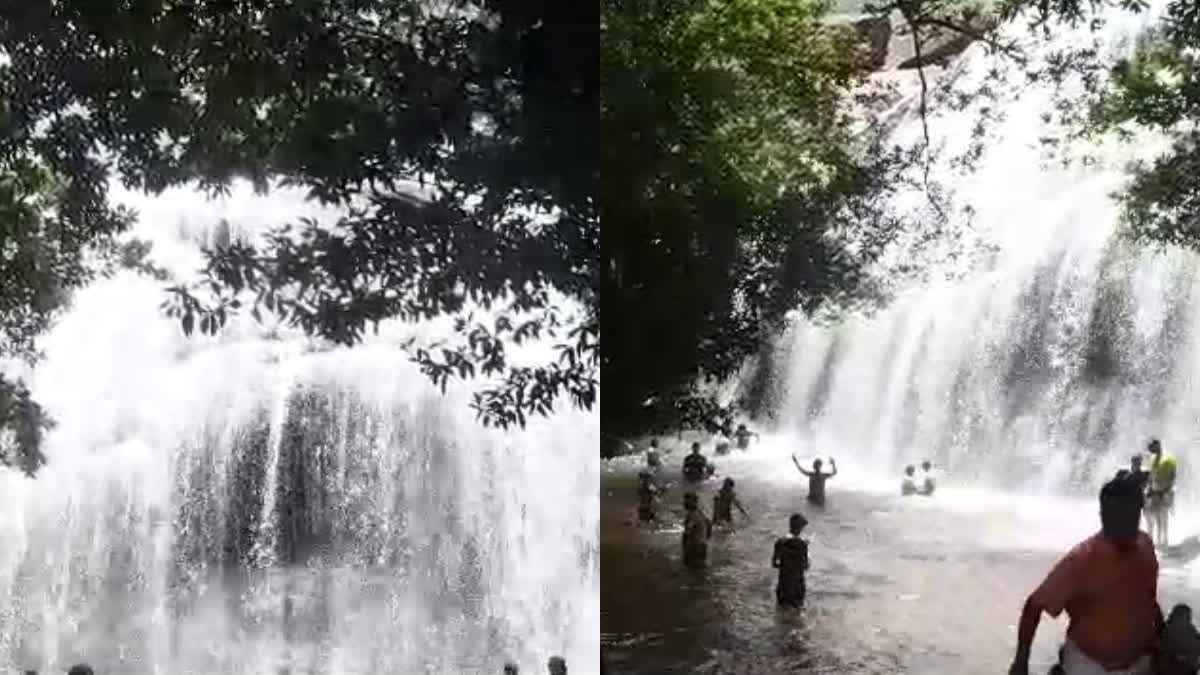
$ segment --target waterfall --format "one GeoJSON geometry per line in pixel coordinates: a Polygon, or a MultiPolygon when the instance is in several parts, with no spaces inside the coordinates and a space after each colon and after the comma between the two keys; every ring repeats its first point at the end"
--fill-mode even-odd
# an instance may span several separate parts
{"type": "MultiPolygon", "coordinates": [[[[975,207],[975,221],[958,231],[970,254],[933,261],[924,280],[901,289],[891,304],[869,316],[851,316],[832,325],[796,320],[773,354],[774,408],[781,432],[798,436],[804,446],[833,450],[882,475],[897,476],[904,465],[929,459],[945,468],[954,481],[1034,494],[1093,493],[1097,485],[1155,437],[1180,457],[1183,493],[1193,490],[1200,472],[1190,470],[1200,438],[1200,402],[1196,375],[1200,370],[1200,289],[1195,254],[1135,246],[1120,236],[1118,207],[1110,195],[1128,178],[1123,165],[1137,153],[1146,156],[1162,147],[1163,139],[1147,136],[1134,145],[1107,144],[1091,147],[1100,161],[1066,166],[1047,163],[1039,138],[1055,130],[1043,117],[1055,105],[1050,84],[1024,82],[1017,67],[976,44],[943,74],[956,90],[968,91],[990,80],[1002,91],[999,99],[958,112],[943,109],[928,122],[934,146],[945,150],[932,175],[955,191],[958,203],[975,207]],[[966,149],[978,114],[985,104],[1001,117],[974,173],[956,171],[947,158],[966,149]]],[[[1140,15],[1110,13],[1099,37],[1101,53],[1112,59],[1132,51],[1136,38],[1157,18],[1154,11],[1140,15]]],[[[1007,29],[1035,59],[1046,59],[1050,49],[1088,41],[1087,28],[1057,31],[1050,47],[1018,25],[1007,29]]],[[[898,140],[912,142],[923,135],[913,94],[896,107],[898,140]]],[[[898,244],[881,265],[903,262],[910,252],[898,244]]],[[[912,208],[924,201],[924,194],[911,194],[897,207],[912,208]]]]}
{"type": "MultiPolygon", "coordinates": [[[[186,338],[158,307],[165,297],[162,283],[125,272],[84,289],[42,344],[46,357],[26,375],[34,394],[58,423],[46,440],[48,463],[34,479],[0,470],[0,671],[61,672],[73,662],[88,661],[101,673],[297,673],[429,673],[496,672],[507,658],[534,672],[553,654],[562,654],[581,673],[597,661],[599,636],[598,479],[599,418],[563,403],[554,417],[533,419],[526,430],[504,432],[482,428],[467,405],[474,382],[452,384],[442,396],[396,346],[404,336],[444,332],[445,326],[387,326],[359,348],[334,348],[281,328],[237,320],[220,336],[186,338]]],[[[220,218],[251,231],[305,214],[322,213],[285,190],[260,199],[241,186],[231,196],[210,202],[188,190],[174,190],[156,199],[116,192],[141,210],[137,234],[153,240],[155,260],[181,275],[199,267],[199,246],[220,218]]]]}

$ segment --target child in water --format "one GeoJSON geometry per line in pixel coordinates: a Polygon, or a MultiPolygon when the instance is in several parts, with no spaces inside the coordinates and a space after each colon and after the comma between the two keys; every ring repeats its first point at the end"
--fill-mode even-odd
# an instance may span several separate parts
{"type": "Polygon", "coordinates": [[[726,478],[721,489],[713,498],[714,513],[713,518],[714,523],[723,523],[732,524],[732,507],[736,506],[741,513],[748,518],[748,514],[738,500],[734,491],[735,481],[731,478],[726,478]]]}
{"type": "Polygon", "coordinates": [[[789,536],[777,539],[775,543],[772,558],[772,566],[779,570],[776,594],[778,604],[783,607],[803,607],[806,593],[805,572],[809,569],[808,541],[799,537],[808,522],[803,515],[796,513],[789,518],[789,536]]]}
{"type": "Polygon", "coordinates": [[[832,471],[829,475],[822,472],[822,463],[821,459],[815,459],[812,464],[813,470],[809,472],[802,468],[797,458],[793,454],[792,459],[797,469],[809,479],[809,491],[806,499],[814,505],[823,506],[825,502],[825,481],[837,475],[837,468],[835,460],[831,457],[829,458],[832,471]]]}

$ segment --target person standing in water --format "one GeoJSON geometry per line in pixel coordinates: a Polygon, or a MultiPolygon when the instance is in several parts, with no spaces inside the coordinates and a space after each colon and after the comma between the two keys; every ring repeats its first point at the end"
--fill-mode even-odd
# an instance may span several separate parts
{"type": "Polygon", "coordinates": [[[1175,456],[1164,452],[1158,439],[1151,439],[1147,448],[1152,458],[1149,471],[1149,485],[1146,496],[1146,508],[1149,534],[1157,546],[1165,546],[1169,545],[1169,517],[1174,503],[1174,487],[1177,471],[1177,464],[1175,456]]]}
{"type": "Polygon", "coordinates": [[[809,567],[808,541],[799,537],[808,522],[801,513],[791,514],[789,521],[789,536],[777,539],[774,546],[772,557],[772,566],[779,570],[776,591],[777,604],[782,607],[803,607],[806,594],[806,583],[805,574],[809,567]]]}
{"type": "Polygon", "coordinates": [[[926,496],[931,496],[935,493],[936,485],[932,471],[932,464],[927,460],[922,463],[923,477],[923,483],[920,490],[920,494],[926,496]]]}
{"type": "Polygon", "coordinates": [[[803,468],[794,454],[792,458],[797,469],[809,479],[809,488],[807,500],[814,505],[823,506],[825,502],[825,481],[837,475],[837,468],[835,460],[831,457],[829,458],[832,471],[828,475],[822,472],[822,459],[814,459],[812,465],[813,469],[811,473],[803,468]]]}
{"type": "Polygon", "coordinates": [[[1070,620],[1061,655],[1061,672],[1065,675],[1082,675],[1107,672],[1125,675],[1152,675],[1152,653],[1164,620],[1157,602],[1158,563],[1151,539],[1139,530],[1143,497],[1138,484],[1126,475],[1111,480],[1103,486],[1099,496],[1101,530],[1076,546],[1054,566],[1040,586],[1027,598],[1020,616],[1016,653],[1009,671],[1010,675],[1027,675],[1032,644],[1043,612],[1057,618],[1065,608],[1070,620]]]}
{"type": "Polygon", "coordinates": [[[691,453],[684,458],[682,470],[684,477],[690,481],[698,481],[702,480],[713,473],[713,467],[700,452],[701,447],[699,442],[694,442],[691,447],[691,453]]]}
{"type": "Polygon", "coordinates": [[[918,489],[914,478],[915,468],[912,464],[905,467],[905,476],[902,482],[901,492],[903,496],[911,496],[918,493],[918,489]]]}
{"type": "Polygon", "coordinates": [[[637,512],[639,521],[645,523],[655,520],[655,502],[660,490],[653,480],[653,475],[647,470],[639,471],[638,502],[637,512]]]}
{"type": "Polygon", "coordinates": [[[650,446],[646,454],[646,466],[652,470],[658,470],[661,466],[661,457],[659,453],[658,440],[653,438],[650,442],[650,446]]]}
{"type": "Polygon", "coordinates": [[[684,495],[684,506],[686,514],[682,536],[683,560],[685,566],[691,569],[703,568],[707,561],[707,541],[712,532],[712,523],[699,508],[698,497],[694,492],[689,492],[684,495]]]}
{"type": "Polygon", "coordinates": [[[758,434],[749,430],[748,429],[745,424],[739,424],[734,434],[735,441],[738,449],[743,450],[747,449],[749,445],[752,436],[757,438],[758,434]]]}
{"type": "Polygon", "coordinates": [[[738,500],[734,491],[735,481],[731,478],[725,478],[722,488],[713,498],[714,513],[713,518],[714,524],[719,523],[732,524],[732,507],[736,507],[746,518],[750,517],[738,500]]]}

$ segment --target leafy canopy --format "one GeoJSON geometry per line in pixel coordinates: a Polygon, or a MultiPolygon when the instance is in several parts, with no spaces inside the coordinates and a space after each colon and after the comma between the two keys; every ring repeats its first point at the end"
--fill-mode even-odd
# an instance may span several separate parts
{"type": "Polygon", "coordinates": [[[899,187],[898,172],[911,158],[880,145],[877,133],[854,108],[852,94],[862,79],[864,56],[853,33],[826,22],[828,3],[807,0],[637,1],[606,0],[601,5],[601,212],[606,225],[601,301],[608,337],[603,349],[602,371],[610,392],[601,405],[606,434],[621,435],[682,424],[727,427],[731,410],[703,391],[702,383],[730,377],[779,329],[788,313],[799,307],[811,313],[830,305],[845,306],[871,295],[866,269],[901,225],[882,208],[887,194],[899,187]]]}
{"type": "Polygon", "coordinates": [[[108,177],[153,194],[181,183],[220,193],[241,177],[263,190],[273,183],[304,188],[312,198],[345,208],[347,215],[331,226],[293,222],[258,247],[239,242],[210,250],[201,285],[172,288],[167,307],[185,329],[215,332],[237,311],[274,312],[290,324],[340,344],[354,344],[379,320],[457,316],[458,335],[439,352],[416,350],[412,357],[442,387],[450,376],[491,375],[499,382],[473,402],[485,424],[524,424],[530,413],[547,413],[562,392],[578,406],[591,407],[598,394],[598,347],[597,56],[596,20],[585,3],[526,3],[513,0],[375,2],[348,0],[255,1],[69,0],[52,3],[6,3],[0,10],[0,151],[1,313],[4,352],[26,349],[70,294],[90,278],[89,251],[110,247],[133,216],[108,204],[108,177]],[[554,335],[565,338],[555,361],[517,367],[509,364],[504,346],[511,341],[554,335]],[[476,305],[500,317],[484,326],[467,312],[476,305]],[[416,198],[414,180],[426,189],[416,198]]]}
{"type": "MultiPolygon", "coordinates": [[[[993,9],[1003,22],[1022,22],[1053,45],[1061,26],[1087,26],[1097,37],[1090,45],[1054,49],[1045,65],[1027,70],[1029,79],[1048,78],[1057,85],[1073,80],[1083,87],[1061,87],[1053,120],[1066,123],[1068,139],[1097,139],[1109,136],[1131,140],[1137,131],[1154,131],[1168,139],[1170,148],[1155,158],[1129,163],[1130,181],[1117,196],[1128,236],[1145,243],[1200,249],[1200,110],[1200,4],[1187,0],[1170,0],[1152,31],[1139,37],[1134,55],[1111,64],[1097,42],[1113,11],[1140,13],[1150,10],[1149,0],[1002,0],[993,9]]],[[[893,0],[919,16],[937,17],[955,5],[955,0],[893,0]]],[[[999,45],[1004,54],[1026,64],[1022,54],[1010,45],[999,45]]],[[[1059,139],[1052,138],[1051,151],[1062,151],[1059,139]]],[[[993,34],[982,37],[997,45],[993,34]]]]}

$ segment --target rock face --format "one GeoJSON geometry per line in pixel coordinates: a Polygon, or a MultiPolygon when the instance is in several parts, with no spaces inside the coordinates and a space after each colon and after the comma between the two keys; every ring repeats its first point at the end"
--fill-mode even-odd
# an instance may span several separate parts
{"type": "Polygon", "coordinates": [[[976,35],[984,35],[996,27],[997,23],[994,17],[976,14],[968,14],[959,18],[955,23],[966,30],[964,32],[938,26],[922,26],[921,33],[923,37],[921,57],[917,57],[912,45],[911,26],[906,29],[903,36],[896,34],[901,40],[900,44],[894,44],[889,60],[895,63],[894,68],[903,70],[932,65],[943,65],[954,56],[958,55],[977,40],[976,35]]]}
{"type": "Polygon", "coordinates": [[[853,28],[865,48],[864,67],[870,70],[877,70],[884,67],[886,63],[893,32],[891,20],[886,17],[866,17],[852,23],[853,28]]]}
{"type": "Polygon", "coordinates": [[[892,18],[871,16],[840,25],[840,30],[853,31],[853,38],[858,42],[863,53],[863,68],[870,71],[915,69],[920,66],[942,65],[963,51],[977,40],[976,36],[985,34],[997,26],[995,17],[971,12],[952,19],[954,24],[963,28],[965,32],[939,26],[925,25],[921,27],[922,41],[922,53],[920,59],[916,55],[912,40],[912,28],[897,17],[895,26],[892,18]]]}

